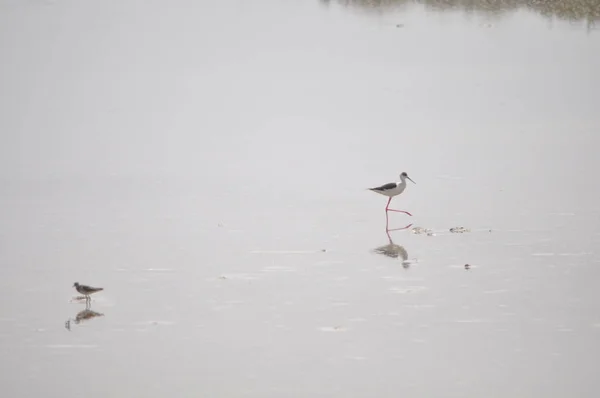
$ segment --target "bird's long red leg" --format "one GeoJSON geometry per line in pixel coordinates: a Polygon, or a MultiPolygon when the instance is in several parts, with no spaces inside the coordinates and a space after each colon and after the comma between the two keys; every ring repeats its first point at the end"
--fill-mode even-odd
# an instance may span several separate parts
{"type": "Polygon", "coordinates": [[[386,215],[388,211],[391,211],[404,213],[410,216],[412,216],[412,214],[406,211],[391,209],[389,209],[389,205],[392,199],[392,197],[390,197],[386,206],[386,215]]]}
{"type": "Polygon", "coordinates": [[[386,213],[387,213],[389,205],[391,201],[392,197],[390,197],[386,205],[386,209],[385,207],[386,213]]]}
{"type": "Polygon", "coordinates": [[[397,212],[404,213],[410,216],[412,216],[412,214],[406,211],[391,209],[387,209],[387,211],[392,211],[397,212]]]}

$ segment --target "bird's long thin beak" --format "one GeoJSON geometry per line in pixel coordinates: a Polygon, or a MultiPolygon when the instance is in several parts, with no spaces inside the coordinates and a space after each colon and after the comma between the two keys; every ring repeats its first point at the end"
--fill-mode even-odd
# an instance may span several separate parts
{"type": "Polygon", "coordinates": [[[408,179],[415,184],[416,184],[411,178],[407,176],[407,180],[408,179]]]}

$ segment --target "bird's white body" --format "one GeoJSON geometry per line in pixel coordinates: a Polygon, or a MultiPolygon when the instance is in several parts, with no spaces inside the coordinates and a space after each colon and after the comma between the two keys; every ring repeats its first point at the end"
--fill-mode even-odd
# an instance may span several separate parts
{"type": "Polygon", "coordinates": [[[381,190],[376,188],[371,190],[375,192],[383,195],[388,197],[392,197],[396,196],[400,194],[405,190],[406,186],[406,181],[401,182],[389,183],[391,184],[395,184],[395,187],[394,187],[387,189],[381,189],[381,190]]]}
{"type": "Polygon", "coordinates": [[[375,188],[369,188],[374,192],[378,193],[391,198],[400,194],[405,190],[407,185],[406,180],[408,177],[401,173],[400,178],[401,181],[389,183],[375,188]]]}

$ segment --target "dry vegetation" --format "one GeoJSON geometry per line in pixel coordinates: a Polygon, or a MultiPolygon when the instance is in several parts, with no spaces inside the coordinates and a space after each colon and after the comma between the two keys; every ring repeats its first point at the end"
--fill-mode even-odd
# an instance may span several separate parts
{"type": "Polygon", "coordinates": [[[451,9],[494,14],[498,15],[519,9],[529,9],[548,17],[554,17],[575,22],[587,21],[588,25],[594,25],[596,21],[600,20],[600,0],[337,0],[337,3],[348,6],[370,8],[380,10],[388,8],[390,9],[415,3],[423,4],[428,8],[442,10],[451,10],[451,9]]]}

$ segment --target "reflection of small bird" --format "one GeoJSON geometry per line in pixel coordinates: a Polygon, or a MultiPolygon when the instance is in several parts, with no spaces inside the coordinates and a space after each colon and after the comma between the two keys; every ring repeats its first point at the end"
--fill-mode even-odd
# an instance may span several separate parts
{"type": "Polygon", "coordinates": [[[372,191],[389,197],[385,210],[386,210],[386,214],[389,211],[401,212],[406,214],[412,216],[409,212],[400,210],[389,209],[389,205],[393,197],[401,194],[405,190],[406,186],[406,179],[407,179],[416,184],[407,174],[405,171],[400,174],[400,182],[394,182],[388,183],[378,187],[370,188],[368,189],[372,191]]]}
{"type": "Polygon", "coordinates": [[[73,286],[75,287],[78,292],[86,297],[86,301],[90,299],[90,295],[92,294],[103,290],[103,288],[96,288],[85,285],[81,285],[77,282],[75,282],[73,286]]]}
{"type": "Polygon", "coordinates": [[[86,301],[86,309],[81,311],[77,313],[75,319],[69,318],[65,323],[65,328],[70,331],[71,331],[71,321],[73,321],[77,325],[83,321],[86,321],[92,319],[96,317],[104,316],[104,314],[93,311],[90,308],[86,301]]]}
{"type": "Polygon", "coordinates": [[[76,324],[78,324],[82,321],[91,319],[100,316],[104,316],[104,314],[93,311],[88,308],[79,312],[76,316],[75,320],[74,320],[76,324]]]}

